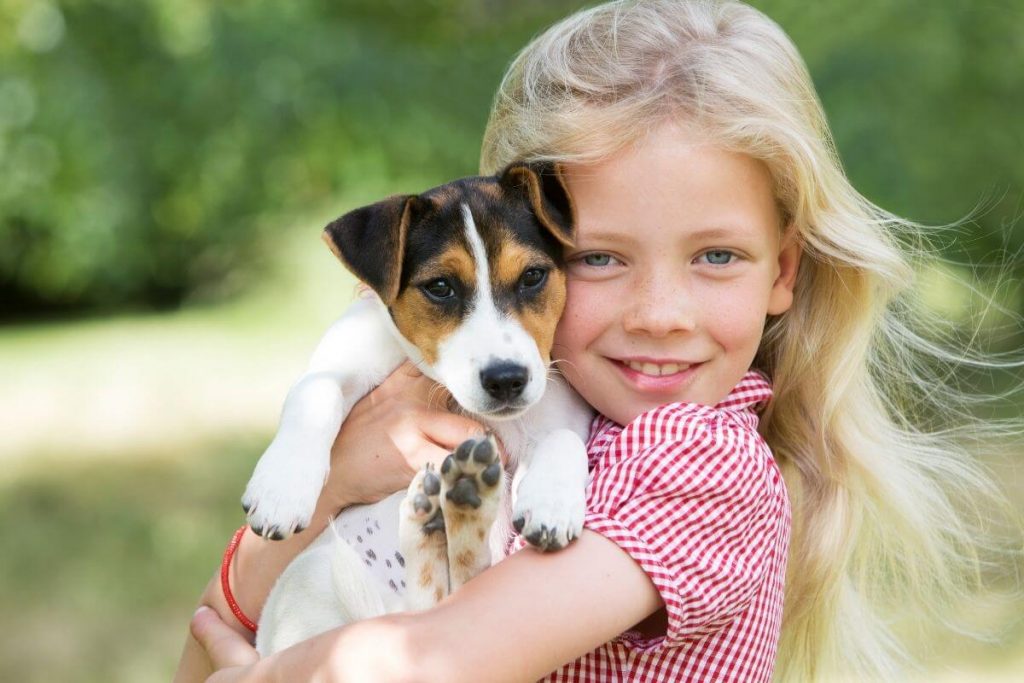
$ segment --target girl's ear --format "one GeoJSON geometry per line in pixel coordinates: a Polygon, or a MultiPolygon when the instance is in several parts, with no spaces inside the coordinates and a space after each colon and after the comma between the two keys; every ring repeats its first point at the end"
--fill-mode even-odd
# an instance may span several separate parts
{"type": "Polygon", "coordinates": [[[784,231],[778,256],[778,274],[772,286],[769,298],[767,313],[771,315],[779,315],[786,311],[792,306],[794,289],[802,253],[802,247],[797,237],[795,228],[791,225],[784,231]]]}
{"type": "Polygon", "coordinates": [[[500,185],[515,192],[525,192],[534,213],[542,225],[560,242],[565,246],[572,246],[575,238],[575,213],[573,204],[562,174],[562,166],[549,162],[514,162],[498,174],[500,185]]]}

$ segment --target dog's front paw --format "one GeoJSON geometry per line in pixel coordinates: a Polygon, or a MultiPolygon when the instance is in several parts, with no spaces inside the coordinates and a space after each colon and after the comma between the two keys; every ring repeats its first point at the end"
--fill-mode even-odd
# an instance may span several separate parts
{"type": "Polygon", "coordinates": [[[512,518],[514,528],[533,546],[544,551],[563,549],[582,532],[586,507],[585,492],[582,487],[570,485],[555,479],[538,476],[541,472],[529,472],[521,482],[517,489],[512,518]]]}
{"type": "Polygon", "coordinates": [[[458,446],[455,452],[447,457],[441,466],[441,475],[445,484],[445,505],[465,509],[479,509],[486,500],[497,498],[500,492],[498,484],[502,479],[503,472],[496,440],[492,434],[468,439],[458,446]]]}
{"type": "Polygon", "coordinates": [[[242,498],[242,506],[246,513],[248,523],[256,534],[272,540],[281,540],[308,527],[318,498],[322,489],[329,468],[329,453],[311,453],[308,446],[283,440],[275,439],[260,460],[242,498]]]}

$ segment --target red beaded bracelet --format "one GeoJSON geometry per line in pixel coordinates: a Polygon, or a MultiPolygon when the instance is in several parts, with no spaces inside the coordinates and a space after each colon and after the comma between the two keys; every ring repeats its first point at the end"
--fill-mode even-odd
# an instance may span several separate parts
{"type": "Polygon", "coordinates": [[[247,526],[243,525],[234,534],[225,551],[221,566],[220,575],[223,594],[231,611],[241,624],[255,634],[258,626],[246,616],[238,604],[231,590],[229,582],[229,570],[230,564],[247,526]]]}

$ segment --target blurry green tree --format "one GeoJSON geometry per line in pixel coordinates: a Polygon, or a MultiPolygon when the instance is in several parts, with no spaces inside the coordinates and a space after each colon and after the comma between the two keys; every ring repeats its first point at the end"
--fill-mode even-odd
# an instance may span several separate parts
{"type": "MultiPolygon", "coordinates": [[[[305,2],[182,0],[0,0],[0,320],[81,310],[176,306],[188,298],[229,293],[232,274],[260,272],[260,255],[273,246],[283,214],[326,204],[342,194],[373,196],[414,188],[410,183],[472,174],[492,92],[514,52],[547,24],[581,5],[570,0],[320,0],[305,2]]],[[[1014,221],[1024,186],[1024,6],[1021,0],[864,2],[769,0],[755,3],[788,30],[807,59],[836,132],[837,144],[856,185],[878,204],[918,220],[949,223],[983,202],[987,210],[968,237],[944,243],[950,254],[982,262],[1024,245],[1024,223],[1014,221]]]]}

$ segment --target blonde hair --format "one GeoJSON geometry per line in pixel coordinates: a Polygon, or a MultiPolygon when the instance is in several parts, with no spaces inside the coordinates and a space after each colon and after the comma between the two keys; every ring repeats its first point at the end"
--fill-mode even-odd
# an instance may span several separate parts
{"type": "Polygon", "coordinates": [[[963,437],[982,435],[992,426],[969,416],[968,398],[941,380],[941,373],[964,363],[991,364],[981,355],[951,344],[952,337],[913,299],[914,266],[929,253],[925,228],[880,209],[856,192],[844,175],[820,104],[803,60],[783,30],[754,8],[732,1],[621,0],[579,12],[547,30],[527,46],[512,63],[496,95],[482,149],[481,172],[491,173],[516,159],[587,163],[607,158],[667,121],[682,122],[726,149],[742,152],[762,161],[770,171],[782,217],[805,249],[791,311],[769,320],[755,364],[773,378],[775,399],[762,419],[762,432],[784,469],[794,504],[794,531],[776,676],[785,680],[814,680],[830,675],[893,680],[906,663],[906,650],[893,632],[891,606],[916,604],[930,614],[965,594],[980,573],[977,530],[986,513],[979,500],[998,495],[973,458],[963,437]],[[921,425],[930,410],[961,421],[962,429],[927,429],[921,425]]]}

